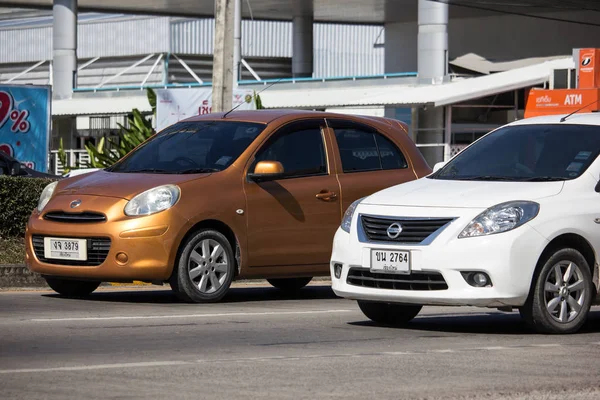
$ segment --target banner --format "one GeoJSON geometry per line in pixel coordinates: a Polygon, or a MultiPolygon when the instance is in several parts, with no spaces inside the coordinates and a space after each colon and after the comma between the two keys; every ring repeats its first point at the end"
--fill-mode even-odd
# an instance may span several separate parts
{"type": "MultiPolygon", "coordinates": [[[[159,131],[177,122],[197,115],[208,114],[212,112],[212,88],[178,88],[176,89],[162,89],[156,90],[157,100],[157,116],[156,129],[159,131]]],[[[233,107],[240,106],[235,110],[251,110],[256,109],[256,105],[254,101],[253,90],[234,89],[233,94],[233,107]]]]}
{"type": "Polygon", "coordinates": [[[6,153],[32,169],[47,173],[51,116],[50,112],[51,102],[51,91],[49,86],[17,85],[0,85],[0,150],[6,153]]]}

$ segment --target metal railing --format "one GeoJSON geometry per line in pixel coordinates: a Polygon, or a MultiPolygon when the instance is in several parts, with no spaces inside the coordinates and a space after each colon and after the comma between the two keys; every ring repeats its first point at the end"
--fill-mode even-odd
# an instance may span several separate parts
{"type": "MultiPolygon", "coordinates": [[[[68,167],[73,168],[82,168],[86,167],[90,163],[90,159],[89,155],[86,150],[83,149],[79,150],[64,150],[67,156],[66,163],[68,167]]],[[[50,154],[50,166],[51,172],[58,175],[62,175],[64,172],[64,167],[61,163],[58,156],[58,150],[52,150],[50,154]]]]}

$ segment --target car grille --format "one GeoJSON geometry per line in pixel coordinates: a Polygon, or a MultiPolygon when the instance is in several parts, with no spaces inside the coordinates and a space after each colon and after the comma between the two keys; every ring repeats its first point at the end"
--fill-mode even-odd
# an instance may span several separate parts
{"type": "Polygon", "coordinates": [[[105,222],[107,217],[104,214],[92,212],[72,213],[65,212],[61,211],[52,211],[44,214],[44,219],[57,222],[78,223],[86,223],[105,222]]]}
{"type": "Polygon", "coordinates": [[[444,290],[448,289],[447,284],[441,274],[437,272],[414,272],[406,275],[394,274],[374,273],[367,269],[351,268],[348,273],[347,282],[350,285],[372,288],[385,289],[415,291],[425,291],[444,290]]]}
{"type": "Polygon", "coordinates": [[[420,244],[439,229],[453,220],[453,218],[385,218],[362,215],[361,218],[364,232],[369,241],[378,242],[388,242],[414,244],[420,244]],[[387,233],[387,229],[394,223],[400,224],[402,230],[398,237],[394,238],[390,238],[387,233]]]}
{"type": "Polygon", "coordinates": [[[87,260],[84,261],[80,260],[62,260],[46,259],[44,256],[44,236],[34,235],[32,238],[32,243],[35,254],[39,261],[50,264],[63,265],[90,266],[97,266],[103,263],[108,255],[111,245],[111,240],[108,238],[81,238],[87,240],[87,260]]]}

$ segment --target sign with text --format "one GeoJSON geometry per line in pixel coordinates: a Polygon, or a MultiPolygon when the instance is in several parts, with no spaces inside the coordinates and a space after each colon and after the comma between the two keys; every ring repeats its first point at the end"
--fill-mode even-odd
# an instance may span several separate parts
{"type": "Polygon", "coordinates": [[[600,88],[600,49],[580,49],[579,66],[578,64],[579,78],[578,87],[579,89],[600,88]]]}
{"type": "Polygon", "coordinates": [[[529,93],[527,100],[525,111],[525,118],[547,115],[554,115],[567,114],[575,111],[581,108],[581,112],[590,112],[600,109],[600,89],[570,89],[540,90],[532,89],[529,93]]]}
{"type": "Polygon", "coordinates": [[[51,102],[51,91],[49,86],[16,85],[0,85],[0,150],[6,153],[28,167],[43,172],[47,172],[51,116],[50,112],[51,102]]]}
{"type": "MultiPolygon", "coordinates": [[[[198,115],[208,114],[212,112],[212,88],[178,88],[176,89],[164,89],[156,90],[157,100],[157,121],[156,126],[158,132],[169,126],[179,121],[198,115]]],[[[251,110],[256,109],[252,90],[234,89],[233,94],[233,107],[240,106],[235,110],[251,110]]]]}

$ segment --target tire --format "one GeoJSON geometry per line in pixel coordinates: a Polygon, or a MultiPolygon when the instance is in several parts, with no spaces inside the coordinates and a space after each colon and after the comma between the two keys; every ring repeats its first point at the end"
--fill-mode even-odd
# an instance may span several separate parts
{"type": "Polygon", "coordinates": [[[61,295],[68,297],[84,297],[90,295],[93,291],[97,289],[101,282],[87,281],[72,280],[64,279],[57,278],[45,277],[45,279],[50,288],[61,295]]]}
{"type": "Polygon", "coordinates": [[[300,289],[306,286],[312,279],[312,277],[302,277],[298,278],[292,278],[270,279],[266,279],[270,284],[276,288],[286,291],[295,291],[300,289]]]}
{"type": "Polygon", "coordinates": [[[170,284],[172,289],[182,301],[194,303],[207,303],[220,301],[228,291],[235,273],[235,258],[230,243],[222,233],[214,230],[201,230],[190,236],[183,245],[183,249],[170,279],[170,284]]]}
{"type": "Polygon", "coordinates": [[[534,277],[534,282],[529,296],[524,306],[520,308],[520,314],[531,328],[540,333],[562,334],[575,333],[583,326],[587,319],[593,298],[595,294],[590,268],[586,260],[580,252],[571,248],[564,248],[558,250],[548,257],[539,271],[534,277]],[[570,274],[566,274],[570,268],[570,274]]]}
{"type": "Polygon", "coordinates": [[[371,302],[358,300],[358,304],[363,314],[374,322],[379,324],[396,326],[405,324],[417,316],[422,308],[422,305],[409,305],[388,303],[376,302],[371,302]]]}

